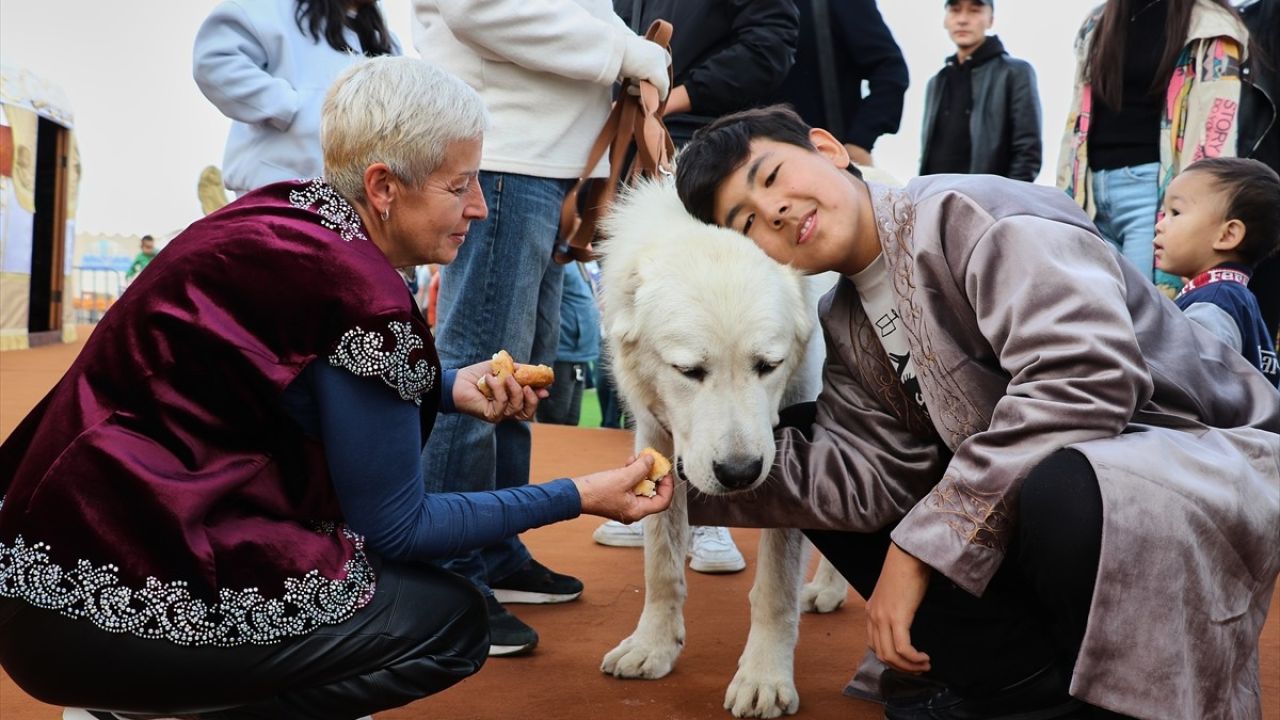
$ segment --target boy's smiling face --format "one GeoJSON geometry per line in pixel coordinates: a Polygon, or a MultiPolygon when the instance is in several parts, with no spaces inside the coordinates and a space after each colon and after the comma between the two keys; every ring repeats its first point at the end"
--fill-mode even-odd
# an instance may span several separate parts
{"type": "Polygon", "coordinates": [[[818,128],[809,133],[814,150],[768,139],[753,139],[747,159],[721,183],[715,194],[715,223],[742,232],[775,260],[809,274],[834,270],[849,275],[861,270],[880,253],[866,186],[846,170],[850,160],[846,149],[827,132],[818,128]]]}

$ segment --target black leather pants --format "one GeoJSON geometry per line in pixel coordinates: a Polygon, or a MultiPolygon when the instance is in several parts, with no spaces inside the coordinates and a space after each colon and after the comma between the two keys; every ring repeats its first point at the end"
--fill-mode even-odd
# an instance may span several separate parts
{"type": "Polygon", "coordinates": [[[0,599],[0,664],[13,680],[33,697],[50,704],[149,715],[198,715],[205,720],[227,720],[245,718],[349,720],[405,704],[440,691],[479,671],[488,654],[487,610],[479,592],[464,579],[430,565],[382,563],[374,599],[346,622],[275,644],[222,647],[192,647],[103,631],[86,620],[74,620],[16,599],[0,599]]]}

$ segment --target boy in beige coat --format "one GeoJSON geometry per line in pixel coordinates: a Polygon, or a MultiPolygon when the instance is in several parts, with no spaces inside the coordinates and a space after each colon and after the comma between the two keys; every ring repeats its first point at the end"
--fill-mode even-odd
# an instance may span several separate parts
{"type": "Polygon", "coordinates": [[[1059,190],[982,175],[918,178],[901,190],[865,183],[850,169],[847,152],[827,131],[808,128],[788,109],[768,108],[722,118],[693,139],[680,158],[676,180],[684,206],[697,218],[741,231],[774,259],[807,272],[839,271],[844,276],[820,307],[828,347],[823,391],[809,417],[778,429],[779,457],[766,484],[746,502],[732,496],[690,498],[690,522],[802,528],[866,598],[870,646],[892,669],[882,681],[889,718],[1103,717],[1107,710],[1146,719],[1260,718],[1257,645],[1280,562],[1280,394],[1237,354],[1185,317],[1099,237],[1084,212],[1059,190]]]}

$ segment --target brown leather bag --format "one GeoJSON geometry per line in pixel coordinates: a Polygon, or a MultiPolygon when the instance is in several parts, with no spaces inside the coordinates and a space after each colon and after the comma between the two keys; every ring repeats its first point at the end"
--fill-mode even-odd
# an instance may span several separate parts
{"type": "MultiPolygon", "coordinates": [[[[594,258],[592,242],[595,238],[598,222],[615,197],[629,151],[634,145],[635,153],[627,178],[628,182],[639,176],[670,174],[674,145],[661,119],[665,104],[654,85],[646,81],[626,80],[603,128],[591,150],[584,170],[562,204],[558,242],[553,251],[554,261],[563,264],[574,261],[588,261],[594,258]],[[610,175],[602,179],[589,177],[607,149],[610,157],[610,175]]],[[[670,22],[655,20],[644,36],[668,50],[673,30],[670,22]]]]}

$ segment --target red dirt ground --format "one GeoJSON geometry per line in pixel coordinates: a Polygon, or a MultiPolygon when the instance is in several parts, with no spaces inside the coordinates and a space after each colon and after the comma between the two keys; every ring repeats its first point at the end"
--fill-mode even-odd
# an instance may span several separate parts
{"type": "MultiPolygon", "coordinates": [[[[445,718],[452,720],[724,720],[731,717],[721,703],[746,637],[748,624],[747,595],[755,562],[757,530],[732,531],[749,563],[748,571],[729,576],[708,576],[689,572],[689,597],[686,611],[687,645],[673,674],[658,681],[623,681],[602,675],[598,669],[603,654],[633,630],[643,604],[642,550],[599,547],[589,537],[600,520],[586,517],[528,532],[524,538],[539,560],[556,569],[577,575],[587,583],[583,598],[560,606],[512,606],[513,611],[539,631],[542,643],[531,657],[490,660],[478,675],[439,695],[377,716],[377,720],[445,718]]],[[[827,616],[806,615],[802,622],[794,672],[802,703],[797,718],[871,720],[882,717],[878,706],[839,694],[866,646],[862,602],[853,594],[844,608],[827,616]]],[[[631,451],[631,436],[627,432],[535,425],[532,477],[535,482],[615,466],[631,451]]],[[[63,345],[0,354],[0,437],[6,437],[72,361],[79,345],[63,345]]],[[[1280,720],[1280,597],[1274,599],[1262,639],[1262,678],[1264,689],[1264,720],[1280,720]]],[[[0,720],[56,720],[61,711],[31,699],[0,672],[0,720]]]]}

